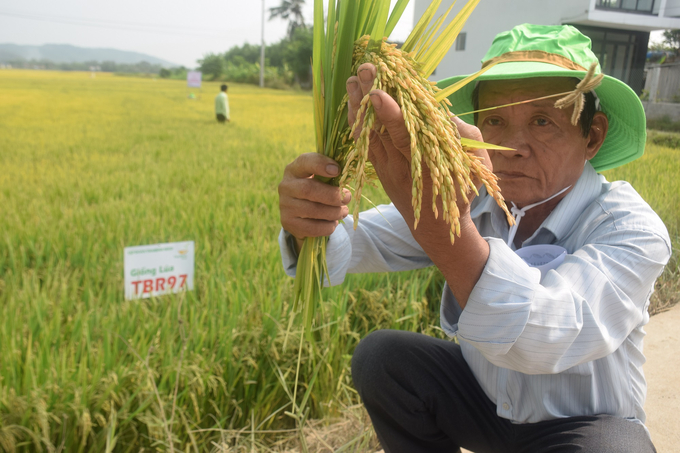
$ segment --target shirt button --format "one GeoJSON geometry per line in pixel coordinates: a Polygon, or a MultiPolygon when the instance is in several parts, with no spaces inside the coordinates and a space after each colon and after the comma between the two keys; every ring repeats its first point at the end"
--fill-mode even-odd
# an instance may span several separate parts
{"type": "Polygon", "coordinates": [[[511,407],[507,404],[509,403],[503,403],[502,408],[506,411],[508,411],[510,408],[511,407]]]}

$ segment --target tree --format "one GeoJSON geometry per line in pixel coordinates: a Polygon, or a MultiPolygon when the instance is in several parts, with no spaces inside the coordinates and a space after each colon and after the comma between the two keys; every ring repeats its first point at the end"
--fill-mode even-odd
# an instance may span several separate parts
{"type": "Polygon", "coordinates": [[[680,30],[665,30],[663,34],[664,38],[664,43],[668,45],[669,48],[677,54],[680,47],[680,30]]]}
{"type": "Polygon", "coordinates": [[[260,59],[260,45],[252,45],[247,42],[240,47],[238,46],[234,46],[224,53],[224,59],[228,62],[237,57],[241,57],[249,63],[259,63],[260,59]]]}
{"type": "Polygon", "coordinates": [[[198,60],[200,70],[204,74],[212,76],[212,80],[216,80],[221,76],[224,71],[225,60],[221,55],[209,53],[210,54],[205,55],[203,59],[198,60]]]}
{"type": "Polygon", "coordinates": [[[284,60],[288,64],[295,75],[297,81],[300,85],[309,86],[310,82],[311,68],[311,61],[313,50],[313,32],[311,28],[296,29],[292,38],[286,41],[282,54],[284,60]]]}
{"type": "Polygon", "coordinates": [[[663,41],[650,43],[649,50],[654,51],[662,51],[671,52],[678,55],[680,48],[680,30],[664,30],[663,35],[663,41]]]}
{"type": "Polygon", "coordinates": [[[302,11],[305,1],[306,0],[282,0],[280,6],[269,8],[270,15],[269,20],[271,20],[278,17],[282,19],[289,19],[288,34],[289,39],[293,39],[296,28],[306,28],[302,11]]]}

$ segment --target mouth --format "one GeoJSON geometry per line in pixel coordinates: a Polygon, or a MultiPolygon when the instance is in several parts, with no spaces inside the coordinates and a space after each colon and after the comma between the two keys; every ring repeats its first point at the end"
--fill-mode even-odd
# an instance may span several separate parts
{"type": "Polygon", "coordinates": [[[507,171],[495,171],[497,172],[493,172],[498,176],[499,179],[506,180],[516,179],[518,178],[527,177],[527,175],[523,173],[519,172],[507,171]]]}

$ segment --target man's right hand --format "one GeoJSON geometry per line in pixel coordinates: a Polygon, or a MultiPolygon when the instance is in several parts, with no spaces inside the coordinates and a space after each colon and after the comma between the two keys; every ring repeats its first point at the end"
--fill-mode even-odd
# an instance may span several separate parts
{"type": "Polygon", "coordinates": [[[340,171],[338,164],[333,160],[318,153],[307,153],[299,156],[285,168],[283,178],[278,187],[281,222],[283,228],[294,236],[299,250],[305,237],[330,236],[338,225],[338,221],[346,217],[349,212],[348,204],[352,198],[349,190],[332,186],[315,179],[315,175],[331,178],[337,176],[340,171]]]}

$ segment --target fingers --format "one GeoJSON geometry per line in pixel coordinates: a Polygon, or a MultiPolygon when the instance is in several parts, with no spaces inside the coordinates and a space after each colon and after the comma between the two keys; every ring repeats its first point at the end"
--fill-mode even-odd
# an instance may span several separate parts
{"type": "MultiPolygon", "coordinates": [[[[376,115],[375,128],[381,141],[382,148],[390,152],[392,147],[401,153],[409,162],[411,157],[410,146],[410,136],[406,127],[401,109],[395,100],[386,93],[380,90],[374,90],[370,92],[370,99],[376,115]]],[[[380,153],[380,146],[374,146],[376,141],[372,140],[370,149],[375,153],[380,153]]],[[[384,158],[384,156],[376,155],[375,157],[379,159],[384,158]]]]}
{"type": "Polygon", "coordinates": [[[357,76],[350,77],[347,81],[346,87],[349,99],[348,114],[348,120],[350,125],[353,125],[356,120],[358,110],[360,106],[361,102],[365,95],[371,91],[376,75],[376,70],[374,65],[370,63],[363,63],[358,69],[357,76]]]}
{"type": "Polygon", "coordinates": [[[289,220],[297,219],[336,222],[345,218],[349,213],[347,204],[341,204],[333,205],[302,198],[287,197],[280,200],[280,207],[286,211],[286,218],[289,220]]]}
{"type": "Polygon", "coordinates": [[[353,125],[356,120],[357,112],[361,103],[362,95],[358,77],[356,76],[351,76],[347,81],[346,87],[349,100],[348,103],[348,120],[350,127],[353,125]]]}
{"type": "MultiPolygon", "coordinates": [[[[344,218],[349,214],[349,209],[346,204],[339,206],[332,206],[303,199],[290,197],[281,197],[280,201],[281,223],[284,229],[289,232],[298,239],[303,239],[306,237],[328,236],[332,234],[337,226],[339,221],[344,218]]],[[[349,201],[350,197],[348,195],[344,200],[349,201]]]]}
{"type": "MultiPolygon", "coordinates": [[[[481,142],[485,142],[480,130],[476,126],[468,124],[459,118],[452,115],[451,121],[456,125],[461,136],[467,138],[481,142]]],[[[468,151],[472,154],[482,159],[484,164],[489,170],[493,171],[492,163],[488,151],[485,149],[473,149],[468,151]]],[[[475,181],[478,189],[481,185],[481,181],[475,181]]]]}
{"type": "Polygon", "coordinates": [[[308,178],[314,175],[331,178],[337,176],[340,171],[338,164],[332,159],[319,153],[306,153],[299,156],[291,163],[287,166],[284,172],[284,177],[289,176],[295,178],[308,178]]]}
{"type": "Polygon", "coordinates": [[[467,123],[459,118],[455,116],[451,116],[450,118],[452,122],[456,125],[461,137],[463,137],[478,141],[484,141],[480,130],[475,126],[467,123]]]}
{"type": "MultiPolygon", "coordinates": [[[[391,164],[401,166],[410,161],[410,137],[403,118],[401,110],[397,102],[384,92],[373,88],[377,72],[375,66],[370,63],[365,63],[358,68],[356,76],[350,77],[347,81],[348,105],[348,121],[353,125],[356,121],[361,103],[365,96],[370,94],[369,100],[375,113],[375,120],[369,142],[369,158],[376,167],[382,167],[386,170],[390,164],[389,159],[393,159],[391,164]]],[[[361,132],[361,124],[354,131],[354,138],[358,139],[361,132]]]]}
{"type": "MultiPolygon", "coordinates": [[[[485,141],[479,129],[475,126],[469,124],[457,117],[453,116],[450,119],[456,126],[461,137],[467,138],[481,142],[485,141]]],[[[471,149],[465,148],[468,153],[476,156],[489,171],[493,173],[493,165],[487,149],[479,148],[471,149]]],[[[473,183],[478,191],[484,183],[477,176],[473,176],[473,183]]],[[[474,193],[471,189],[466,195],[470,203],[474,197],[474,193]]]]}
{"type": "Polygon", "coordinates": [[[363,96],[367,95],[373,88],[374,82],[376,75],[376,69],[374,65],[370,63],[365,63],[360,65],[357,71],[357,75],[363,96]]]}
{"type": "Polygon", "coordinates": [[[286,167],[283,178],[278,187],[281,224],[285,229],[299,239],[312,236],[326,236],[332,233],[340,220],[349,214],[348,204],[352,198],[349,190],[331,186],[312,177],[316,175],[330,177],[337,176],[340,170],[337,164],[332,159],[317,153],[308,153],[300,156],[286,167]]]}
{"type": "MultiPolygon", "coordinates": [[[[292,204],[286,200],[301,200],[325,206],[336,207],[346,206],[351,198],[350,192],[346,189],[341,189],[337,187],[324,183],[313,178],[286,178],[279,185],[280,204],[284,202],[292,204]]],[[[317,213],[314,212],[301,216],[311,218],[324,218],[324,216],[316,217],[317,213]]],[[[332,217],[338,219],[343,217],[332,217]]]]}

